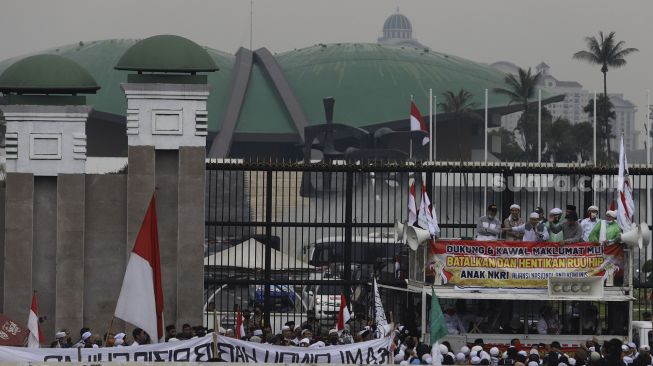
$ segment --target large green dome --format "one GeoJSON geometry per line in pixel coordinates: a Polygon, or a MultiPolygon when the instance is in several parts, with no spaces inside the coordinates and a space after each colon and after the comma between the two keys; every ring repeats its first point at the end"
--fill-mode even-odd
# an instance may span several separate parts
{"type": "Polygon", "coordinates": [[[100,88],[91,74],[81,66],[72,60],[58,55],[41,54],[24,58],[12,63],[0,76],[0,92],[6,93],[37,94],[64,94],[93,93],[100,88]]]}
{"type": "Polygon", "coordinates": [[[174,35],[158,35],[141,40],[129,48],[122,56],[114,68],[121,70],[154,72],[182,72],[186,73],[205,72],[210,72],[218,70],[217,66],[206,50],[194,42],[186,38],[174,35]]]}

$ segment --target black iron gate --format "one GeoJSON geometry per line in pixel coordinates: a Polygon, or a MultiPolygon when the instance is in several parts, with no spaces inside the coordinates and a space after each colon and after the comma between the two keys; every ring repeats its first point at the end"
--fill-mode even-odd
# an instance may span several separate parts
{"type": "MultiPolygon", "coordinates": [[[[324,332],[334,326],[342,295],[346,298],[355,314],[354,328],[363,327],[372,314],[370,285],[373,277],[378,279],[386,312],[395,320],[407,324],[418,324],[420,317],[420,298],[403,291],[408,270],[407,248],[394,240],[394,222],[407,219],[409,179],[424,179],[438,216],[443,238],[473,237],[477,218],[485,214],[485,206],[496,203],[503,218],[507,217],[511,203],[520,204],[523,217],[539,206],[547,210],[572,204],[577,206],[580,216],[593,203],[604,213],[615,197],[616,168],[577,166],[532,166],[505,164],[485,166],[469,163],[453,164],[357,163],[335,164],[310,164],[275,162],[207,163],[205,275],[205,308],[209,327],[216,315],[224,328],[234,327],[237,310],[245,315],[246,325],[252,328],[268,325],[275,334],[286,322],[309,322],[317,332],[324,332]]],[[[635,256],[635,290],[634,319],[638,320],[651,310],[651,289],[653,285],[653,268],[649,246],[635,256]]],[[[630,168],[636,204],[635,220],[650,223],[652,169],[630,168]]]]}

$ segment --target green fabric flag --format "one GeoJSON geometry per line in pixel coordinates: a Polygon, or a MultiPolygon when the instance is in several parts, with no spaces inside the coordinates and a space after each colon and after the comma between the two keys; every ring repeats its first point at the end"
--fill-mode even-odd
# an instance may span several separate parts
{"type": "Polygon", "coordinates": [[[436,342],[448,334],[448,333],[443,313],[433,287],[432,288],[431,308],[430,321],[430,343],[432,344],[436,342]]]}

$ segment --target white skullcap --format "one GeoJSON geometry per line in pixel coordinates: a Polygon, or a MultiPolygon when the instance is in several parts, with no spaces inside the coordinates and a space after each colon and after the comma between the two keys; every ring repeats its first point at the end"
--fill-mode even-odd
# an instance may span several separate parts
{"type": "Polygon", "coordinates": [[[601,355],[597,352],[593,351],[590,355],[590,359],[594,362],[598,362],[601,358],[601,355]]]}
{"type": "Polygon", "coordinates": [[[222,335],[226,334],[226,329],[222,327],[219,327],[218,332],[218,333],[222,335]]]}
{"type": "Polygon", "coordinates": [[[81,339],[85,341],[86,340],[92,335],[91,332],[87,331],[88,332],[83,333],[81,337],[81,339]]]}
{"type": "Polygon", "coordinates": [[[442,344],[440,344],[440,353],[443,354],[443,355],[448,353],[448,347],[446,345],[442,344]]]}
{"type": "Polygon", "coordinates": [[[484,351],[480,353],[480,357],[483,361],[483,359],[491,360],[491,356],[486,352],[484,351]]]}
{"type": "Polygon", "coordinates": [[[55,339],[64,338],[66,335],[66,333],[64,332],[57,332],[55,335],[55,339]]]}
{"type": "Polygon", "coordinates": [[[254,330],[253,335],[256,336],[261,336],[263,335],[263,331],[259,329],[255,329],[257,330],[254,330]]]}
{"type": "Polygon", "coordinates": [[[476,351],[477,353],[483,350],[483,349],[480,345],[476,345],[471,348],[471,351],[476,351]]]}
{"type": "Polygon", "coordinates": [[[461,352],[456,355],[456,361],[459,363],[463,362],[465,359],[465,354],[461,352]]]}
{"type": "Polygon", "coordinates": [[[251,336],[249,340],[250,342],[261,343],[262,339],[258,336],[251,336]]]}
{"type": "Polygon", "coordinates": [[[598,206],[594,205],[593,205],[589,207],[588,210],[589,211],[594,211],[598,212],[599,210],[598,206]]]}
{"type": "Polygon", "coordinates": [[[463,346],[462,348],[461,346],[460,352],[461,352],[466,355],[467,355],[471,352],[470,351],[469,347],[465,346],[463,346]]]}
{"type": "Polygon", "coordinates": [[[329,335],[333,334],[337,334],[338,333],[337,329],[330,329],[328,333],[329,335]]]}
{"type": "Polygon", "coordinates": [[[402,362],[404,359],[405,355],[403,351],[399,351],[394,357],[394,362],[397,363],[402,362]]]}
{"type": "Polygon", "coordinates": [[[168,342],[176,342],[180,340],[177,338],[173,337],[169,339],[168,342]]]}
{"type": "Polygon", "coordinates": [[[623,358],[623,362],[625,362],[627,364],[632,364],[633,362],[633,358],[628,356],[624,356],[623,358]]]}
{"type": "Polygon", "coordinates": [[[645,352],[650,350],[650,346],[646,345],[642,345],[640,348],[640,350],[645,352]]]}
{"type": "Polygon", "coordinates": [[[494,356],[498,356],[499,354],[500,353],[498,348],[496,347],[492,347],[490,350],[490,355],[494,356]]]}
{"type": "Polygon", "coordinates": [[[535,361],[530,361],[528,364],[528,366],[539,366],[539,364],[535,361]]]}
{"type": "Polygon", "coordinates": [[[308,338],[304,338],[300,340],[300,344],[308,344],[306,345],[310,344],[310,340],[308,338]]]}
{"type": "Polygon", "coordinates": [[[622,348],[622,351],[626,352],[630,349],[629,348],[628,346],[624,344],[621,348],[622,348]]]}
{"type": "Polygon", "coordinates": [[[554,215],[558,215],[562,214],[562,210],[561,209],[556,207],[551,210],[550,209],[550,214],[554,215]]]}
{"type": "Polygon", "coordinates": [[[611,216],[609,217],[617,218],[617,212],[613,210],[610,210],[606,211],[606,216],[611,216]]]}
{"type": "Polygon", "coordinates": [[[535,354],[539,355],[539,353],[537,349],[536,348],[532,348],[529,353],[530,354],[532,355],[535,354]]]}
{"type": "Polygon", "coordinates": [[[433,360],[432,356],[429,354],[425,354],[423,358],[427,365],[428,364],[432,364],[433,360]]]}
{"type": "Polygon", "coordinates": [[[289,326],[283,326],[281,329],[282,333],[283,331],[287,331],[291,330],[289,326]]]}
{"type": "Polygon", "coordinates": [[[400,364],[401,365],[409,365],[408,361],[404,360],[405,361],[401,361],[400,364]]]}
{"type": "Polygon", "coordinates": [[[630,342],[627,344],[629,348],[637,349],[636,348],[636,347],[635,343],[631,342],[630,342]]]}
{"type": "Polygon", "coordinates": [[[567,366],[567,364],[563,362],[561,362],[557,365],[559,366],[563,365],[561,366],[567,366]]]}
{"type": "Polygon", "coordinates": [[[296,327],[295,325],[294,331],[300,330],[301,328],[300,324],[299,326],[298,324],[296,327]]]}
{"type": "Polygon", "coordinates": [[[528,353],[526,351],[522,350],[521,350],[517,353],[526,357],[528,356],[528,353]]]}
{"type": "Polygon", "coordinates": [[[469,356],[470,358],[477,357],[478,353],[477,351],[473,350],[471,352],[470,350],[469,356]]]}
{"type": "Polygon", "coordinates": [[[520,206],[516,204],[512,204],[510,207],[511,211],[513,209],[521,210],[520,206]]]}
{"type": "Polygon", "coordinates": [[[117,333],[114,337],[114,339],[125,339],[123,338],[127,335],[124,333],[117,333]]]}
{"type": "Polygon", "coordinates": [[[480,364],[481,360],[478,356],[474,356],[473,358],[472,356],[471,363],[472,365],[476,365],[480,364]]]}
{"type": "Polygon", "coordinates": [[[533,212],[529,214],[529,218],[539,219],[539,214],[535,212],[533,212]]]}
{"type": "Polygon", "coordinates": [[[592,346],[587,349],[591,352],[595,352],[595,348],[596,347],[592,346]]]}
{"type": "MultiPolygon", "coordinates": [[[[124,340],[121,338],[117,339],[115,339],[114,342],[114,346],[120,346],[124,344],[124,340]]],[[[170,340],[172,340],[171,338],[170,340]]]]}
{"type": "Polygon", "coordinates": [[[570,366],[575,366],[576,364],[576,359],[574,358],[568,358],[568,362],[570,366]]]}

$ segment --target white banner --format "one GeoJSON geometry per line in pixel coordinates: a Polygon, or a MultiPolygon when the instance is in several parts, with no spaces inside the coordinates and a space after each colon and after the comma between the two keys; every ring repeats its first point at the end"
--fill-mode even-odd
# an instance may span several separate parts
{"type": "MultiPolygon", "coordinates": [[[[68,349],[54,348],[46,348],[0,347],[0,362],[143,362],[206,362],[213,357],[213,337],[211,334],[204,337],[190,340],[129,347],[68,349]]],[[[387,364],[390,356],[388,349],[392,341],[391,337],[347,345],[330,346],[319,348],[308,348],[270,345],[238,340],[221,336],[218,339],[218,352],[223,360],[227,362],[266,363],[329,363],[352,364],[387,364]]]]}

